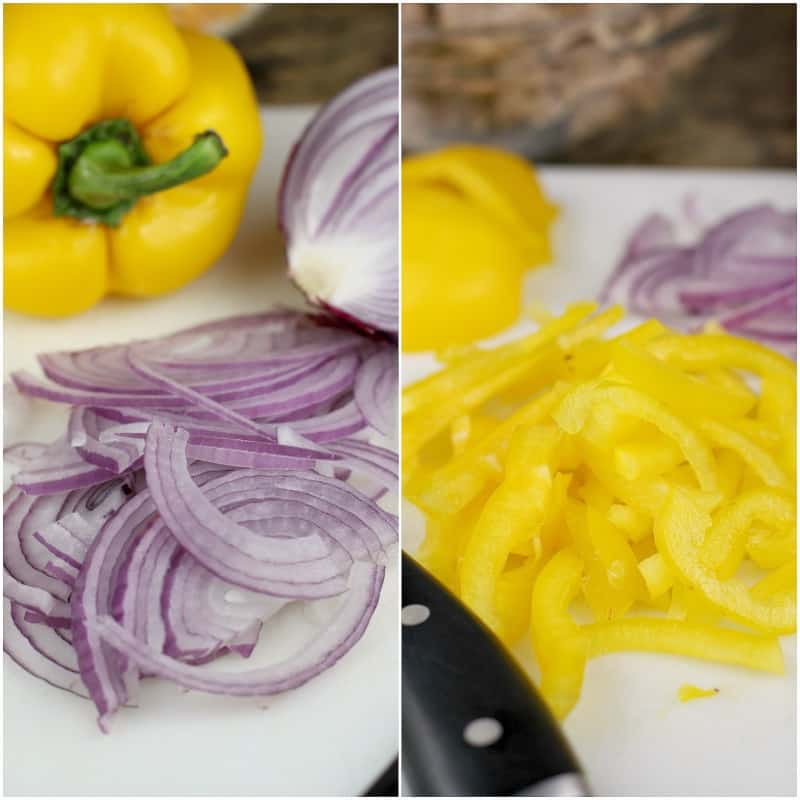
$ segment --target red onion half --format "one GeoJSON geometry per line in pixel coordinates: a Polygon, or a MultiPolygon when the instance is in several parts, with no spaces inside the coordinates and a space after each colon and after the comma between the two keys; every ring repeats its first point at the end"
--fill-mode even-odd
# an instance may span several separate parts
{"type": "Polygon", "coordinates": [[[620,263],[603,289],[601,301],[623,303],[636,313],[657,317],[668,324],[689,330],[713,319],[732,333],[757,340],[796,358],[797,211],[781,212],[767,205],[759,205],[730,215],[706,231],[699,242],[691,246],[680,245],[671,221],[660,214],[648,216],[633,234],[620,263]]]}
{"type": "Polygon", "coordinates": [[[21,468],[4,498],[4,651],[26,670],[53,685],[92,699],[102,730],[107,731],[114,712],[134,701],[140,679],[159,675],[188,688],[233,695],[269,695],[295,688],[334,664],[360,639],[376,606],[388,556],[397,540],[397,454],[386,446],[393,431],[397,362],[395,346],[323,324],[305,313],[284,311],[221,320],[158,339],[39,357],[47,381],[22,372],[11,377],[21,393],[72,405],[65,435],[49,445],[26,443],[8,448],[10,459],[21,468]],[[228,653],[249,658],[269,618],[289,602],[312,603],[323,599],[338,606],[328,621],[295,655],[275,665],[242,672],[210,671],[202,666],[228,653]]]}
{"type": "Polygon", "coordinates": [[[280,224],[286,238],[290,276],[313,303],[365,329],[397,335],[398,327],[399,239],[398,228],[399,144],[399,76],[396,68],[389,68],[360,80],[341,93],[321,109],[296,143],[285,170],[279,197],[280,224]]]}

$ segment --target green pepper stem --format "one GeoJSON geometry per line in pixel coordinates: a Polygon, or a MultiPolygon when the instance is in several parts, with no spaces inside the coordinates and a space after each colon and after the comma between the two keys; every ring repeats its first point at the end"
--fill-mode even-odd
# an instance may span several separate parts
{"type": "Polygon", "coordinates": [[[123,143],[115,139],[92,142],[85,147],[70,170],[67,180],[68,192],[71,197],[90,209],[101,211],[112,208],[123,202],[164,190],[189,181],[211,171],[228,153],[220,136],[212,131],[207,131],[196,136],[193,144],[169,161],[159,164],[140,166],[133,165],[129,152],[123,143]]]}

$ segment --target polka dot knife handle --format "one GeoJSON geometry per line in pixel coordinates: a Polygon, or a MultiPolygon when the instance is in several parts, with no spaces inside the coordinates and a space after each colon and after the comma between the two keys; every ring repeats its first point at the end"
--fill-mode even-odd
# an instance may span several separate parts
{"type": "Polygon", "coordinates": [[[527,676],[499,641],[465,606],[413,559],[404,553],[402,586],[402,771],[411,793],[418,796],[589,796],[566,740],[527,676]]]}

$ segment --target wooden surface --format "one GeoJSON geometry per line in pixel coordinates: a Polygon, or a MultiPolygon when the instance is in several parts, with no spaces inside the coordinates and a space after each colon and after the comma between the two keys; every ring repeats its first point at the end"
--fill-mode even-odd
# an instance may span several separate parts
{"type": "Polygon", "coordinates": [[[233,42],[243,54],[255,82],[260,101],[267,104],[320,102],[328,99],[358,78],[385,66],[397,64],[398,10],[396,4],[323,4],[274,3],[267,6],[246,29],[232,37],[233,42]]]}
{"type": "Polygon", "coordinates": [[[517,150],[539,162],[729,167],[787,167],[796,164],[796,10],[794,5],[759,5],[587,6],[583,4],[487,5],[411,4],[403,6],[403,141],[407,150],[431,149],[461,138],[517,150]],[[689,29],[676,17],[691,7],[704,22],[689,29]],[[628,36],[623,23],[626,16],[650,24],[634,25],[628,36]],[[675,26],[674,34],[657,30],[662,23],[675,26]]]}

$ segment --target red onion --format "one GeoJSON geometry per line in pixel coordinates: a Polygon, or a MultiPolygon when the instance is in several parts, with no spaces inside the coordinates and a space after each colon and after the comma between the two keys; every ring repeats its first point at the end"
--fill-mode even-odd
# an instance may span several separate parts
{"type": "Polygon", "coordinates": [[[360,639],[376,606],[388,552],[397,540],[397,517],[381,506],[397,499],[397,454],[385,446],[393,433],[397,360],[395,347],[326,325],[305,314],[283,311],[219,321],[158,339],[39,357],[48,381],[24,373],[11,376],[21,393],[72,404],[66,434],[51,444],[26,443],[7,448],[7,456],[22,467],[4,498],[4,589],[6,622],[5,651],[24,669],[54,685],[92,699],[105,732],[116,709],[133,702],[140,679],[160,675],[192,689],[239,695],[266,695],[299,686],[339,660],[360,639]],[[234,673],[199,671],[197,667],[228,653],[249,658],[268,619],[287,602],[312,602],[319,598],[336,598],[340,610],[297,655],[273,667],[234,673]]]}
{"type": "Polygon", "coordinates": [[[312,302],[361,327],[396,334],[398,329],[398,265],[399,253],[398,218],[399,157],[398,146],[399,112],[399,78],[397,68],[389,68],[356,82],[321,109],[296,143],[283,176],[279,200],[281,226],[286,238],[290,276],[312,302]]]}
{"type": "Polygon", "coordinates": [[[662,215],[652,215],[645,219],[630,239],[623,258],[601,293],[602,301],[624,303],[634,312],[659,318],[668,324],[690,330],[712,319],[734,334],[756,339],[791,356],[796,357],[796,305],[797,261],[796,212],[780,212],[766,204],[735,213],[710,228],[694,246],[679,245],[672,223],[662,215]]]}

